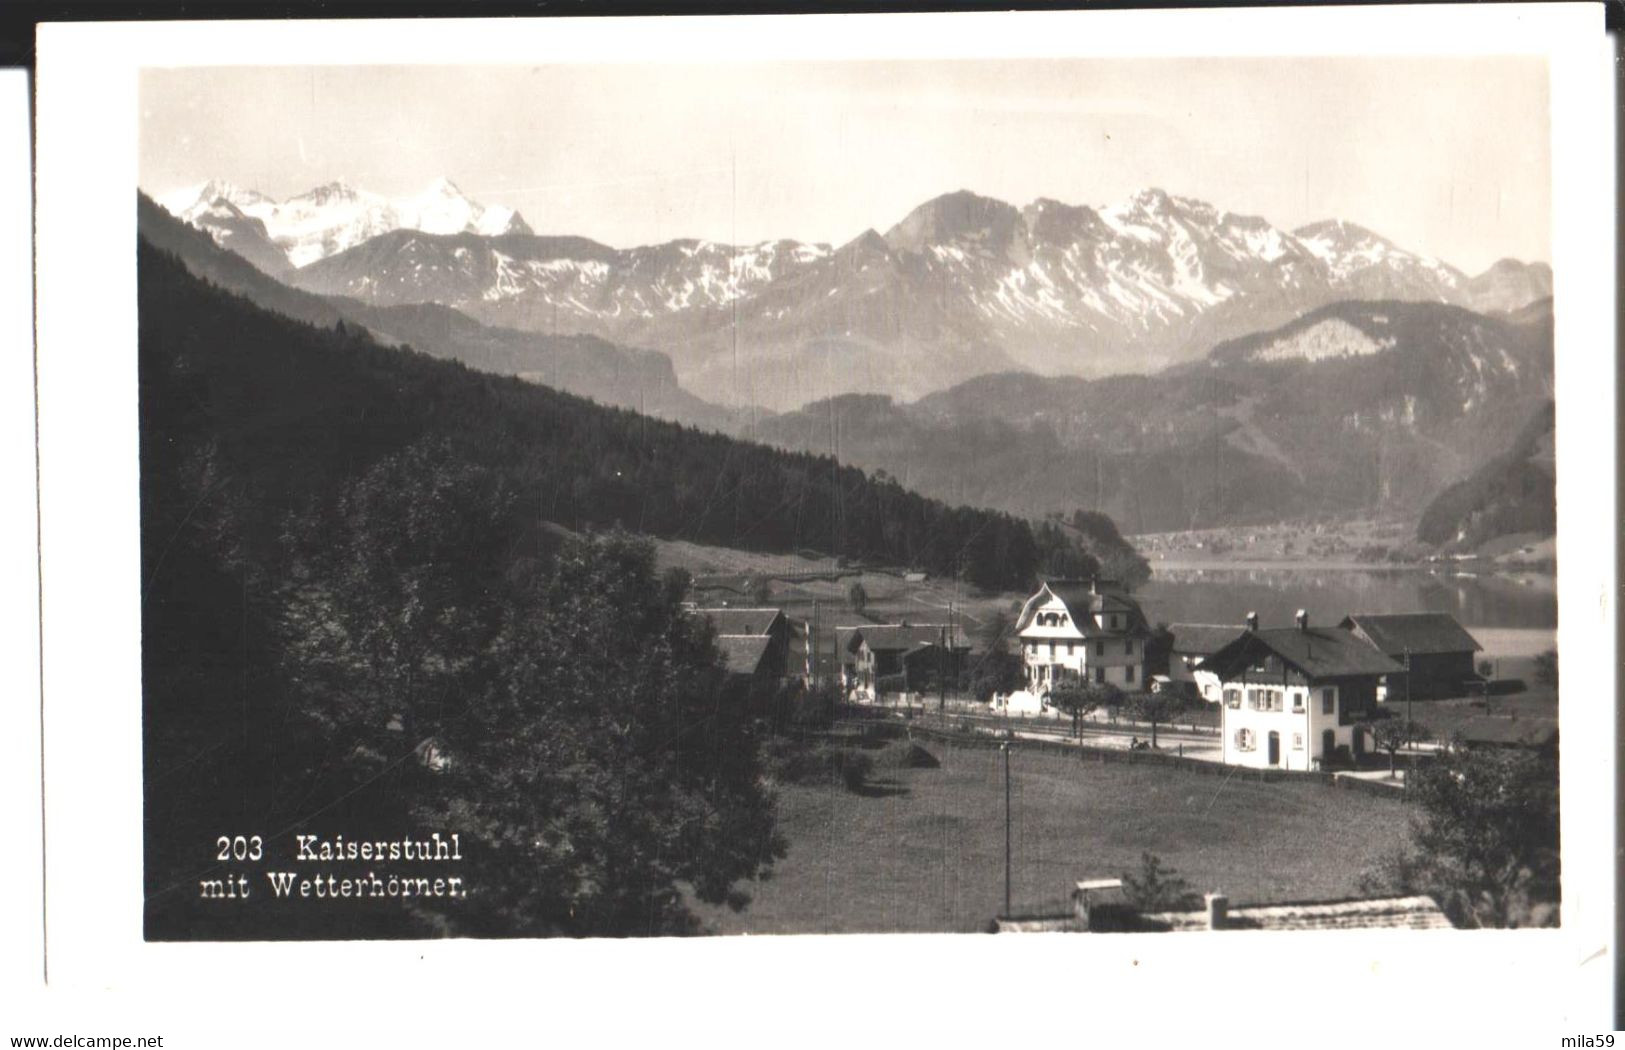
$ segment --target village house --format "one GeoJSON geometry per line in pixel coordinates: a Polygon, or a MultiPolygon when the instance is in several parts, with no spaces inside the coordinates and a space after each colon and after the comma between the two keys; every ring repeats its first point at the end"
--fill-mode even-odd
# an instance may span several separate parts
{"type": "Polygon", "coordinates": [[[1358,726],[1376,711],[1378,691],[1385,678],[1402,668],[1348,628],[1311,628],[1306,611],[1299,611],[1293,628],[1258,629],[1256,616],[1249,614],[1247,630],[1198,665],[1218,678],[1221,689],[1221,735],[1224,763],[1251,767],[1312,770],[1344,755],[1357,760],[1366,750],[1365,734],[1358,726]]]}
{"type": "Polygon", "coordinates": [[[837,627],[838,644],[842,645],[843,683],[847,690],[872,698],[884,691],[908,692],[937,684],[943,676],[950,682],[957,680],[971,646],[958,627],[942,624],[902,624],[871,624],[848,628],[837,627]]]}
{"type": "Polygon", "coordinates": [[[1024,604],[1015,627],[1020,642],[1028,693],[1041,697],[1063,683],[1111,684],[1127,691],[1137,691],[1145,686],[1145,644],[1151,633],[1141,607],[1112,581],[1093,579],[1082,581],[1056,580],[1048,581],[1024,604]]]}
{"type": "Polygon", "coordinates": [[[1345,617],[1340,626],[1353,632],[1400,665],[1402,670],[1388,679],[1386,700],[1430,700],[1467,695],[1469,684],[1481,681],[1473,664],[1482,647],[1451,615],[1444,613],[1379,614],[1359,614],[1345,617]]]}
{"type": "Polygon", "coordinates": [[[779,608],[749,608],[718,607],[688,609],[690,615],[703,616],[712,623],[717,647],[723,655],[726,668],[731,675],[766,680],[775,680],[801,673],[802,669],[791,661],[791,640],[795,630],[792,622],[779,608]]]}
{"type": "Polygon", "coordinates": [[[1176,624],[1170,625],[1169,630],[1173,636],[1168,663],[1168,677],[1177,692],[1216,703],[1221,699],[1219,679],[1212,671],[1198,668],[1201,662],[1238,637],[1244,629],[1233,624],[1224,625],[1204,624],[1176,624]]]}

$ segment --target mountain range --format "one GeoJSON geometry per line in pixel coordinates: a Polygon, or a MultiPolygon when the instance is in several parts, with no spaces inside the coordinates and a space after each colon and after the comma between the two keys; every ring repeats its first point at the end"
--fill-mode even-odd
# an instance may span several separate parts
{"type": "Polygon", "coordinates": [[[1154,189],[1102,210],[1040,200],[1022,209],[964,192],[925,203],[883,235],[871,231],[838,248],[784,240],[740,248],[694,240],[621,250],[578,237],[536,236],[508,209],[395,207],[367,212],[381,225],[409,216],[438,231],[401,225],[340,248],[361,226],[308,218],[316,193],[291,211],[305,226],[266,224],[246,190],[195,193],[179,214],[207,237],[143,202],[143,233],[201,275],[286,315],[329,325],[338,317],[383,339],[673,420],[837,457],[942,500],[1035,515],[1086,509],[1110,514],[1130,533],[1338,512],[1418,513],[1435,493],[1476,471],[1551,394],[1551,271],[1543,264],[1503,260],[1475,277],[1346,222],[1316,223],[1291,232],[1154,189]],[[301,242],[290,229],[340,231],[301,242]],[[481,229],[484,214],[503,218],[503,233],[481,229]],[[320,257],[294,267],[299,247],[320,257]]]}
{"type": "Polygon", "coordinates": [[[1443,302],[1479,310],[1510,310],[1552,293],[1547,266],[1505,259],[1477,277],[1343,220],[1314,223],[1293,230],[1153,188],[1101,209],[1040,198],[1022,208],[961,190],[924,202],[883,234],[870,230],[839,247],[785,240],[738,246],[689,239],[619,250],[582,237],[534,235],[514,212],[467,203],[443,179],[418,199],[393,205],[347,186],[325,187],[273,207],[249,190],[187,193],[165,204],[183,219],[248,243],[245,257],[278,263],[243,220],[259,219],[289,265],[279,272],[303,289],[385,305],[437,302],[499,327],[553,334],[578,333],[667,352],[683,385],[712,401],[785,410],[842,392],[877,393],[913,399],[981,374],[1015,369],[1087,377],[1154,369],[1197,358],[1216,343],[1285,322],[1331,302],[1359,299],[1443,302]]]}

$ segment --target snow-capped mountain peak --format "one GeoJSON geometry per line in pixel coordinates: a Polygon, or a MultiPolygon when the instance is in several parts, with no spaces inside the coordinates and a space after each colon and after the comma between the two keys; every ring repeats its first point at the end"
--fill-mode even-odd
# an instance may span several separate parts
{"type": "Polygon", "coordinates": [[[437,234],[471,233],[489,236],[532,232],[516,211],[508,207],[483,205],[466,196],[447,176],[435,179],[418,195],[395,200],[360,188],[341,178],[280,201],[221,180],[213,180],[159,197],[159,203],[178,218],[207,230],[224,245],[220,227],[208,218],[222,218],[217,202],[227,202],[241,213],[233,218],[249,218],[263,224],[265,234],[293,267],[301,267],[398,228],[437,234]]]}

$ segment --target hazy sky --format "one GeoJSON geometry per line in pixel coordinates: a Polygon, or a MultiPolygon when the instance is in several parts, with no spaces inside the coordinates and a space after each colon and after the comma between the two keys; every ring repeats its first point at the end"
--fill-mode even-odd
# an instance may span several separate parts
{"type": "Polygon", "coordinates": [[[925,199],[962,187],[1020,205],[1042,195],[1075,204],[1106,205],[1152,185],[1291,228],[1321,218],[1344,218],[1473,272],[1504,256],[1549,260],[1550,186],[1549,111],[1545,63],[1525,58],[1225,58],[742,64],[721,66],[371,67],[208,68],[146,71],[142,79],[141,185],[156,194],[216,176],[282,198],[336,178],[389,195],[412,193],[444,174],[474,199],[516,207],[537,232],[581,234],[621,248],[686,236],[738,243],[783,237],[842,244],[871,226],[884,231],[925,199]]]}

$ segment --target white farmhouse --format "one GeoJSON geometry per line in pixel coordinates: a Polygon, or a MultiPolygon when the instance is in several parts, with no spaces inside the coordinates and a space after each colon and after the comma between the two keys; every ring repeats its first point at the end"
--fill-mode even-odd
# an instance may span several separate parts
{"type": "Polygon", "coordinates": [[[1139,604],[1110,581],[1094,579],[1082,581],[1054,580],[1046,582],[1024,605],[1017,623],[1028,693],[1041,697],[1062,683],[1110,684],[1134,692],[1145,686],[1145,644],[1151,633],[1139,604]]]}
{"type": "Polygon", "coordinates": [[[1358,726],[1376,710],[1378,688],[1386,675],[1399,673],[1403,668],[1360,637],[1345,628],[1310,628],[1306,613],[1299,611],[1295,627],[1257,630],[1255,617],[1249,617],[1249,629],[1199,664],[1199,669],[1215,673],[1221,685],[1223,762],[1259,768],[1307,770],[1323,766],[1343,749],[1351,759],[1363,753],[1365,741],[1358,726]]]}

